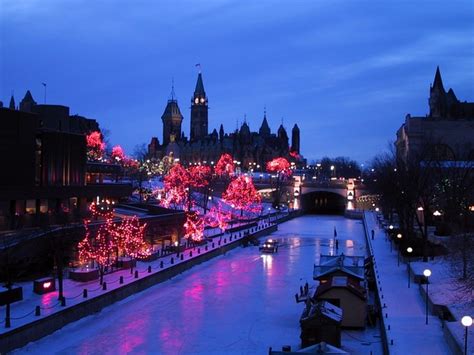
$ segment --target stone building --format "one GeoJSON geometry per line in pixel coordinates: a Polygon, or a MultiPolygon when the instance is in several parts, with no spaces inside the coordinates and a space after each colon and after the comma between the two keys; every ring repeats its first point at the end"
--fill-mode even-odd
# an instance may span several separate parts
{"type": "Polygon", "coordinates": [[[148,147],[148,154],[150,158],[161,158],[165,155],[171,154],[183,164],[195,164],[200,162],[210,164],[217,161],[222,153],[230,153],[243,169],[254,168],[263,168],[268,161],[276,157],[283,156],[298,164],[304,164],[304,160],[300,154],[300,132],[296,123],[292,130],[292,139],[290,144],[286,129],[281,124],[276,133],[271,132],[265,112],[259,131],[253,133],[245,119],[240,128],[230,133],[225,133],[223,125],[209,133],[208,122],[208,99],[203,82],[202,74],[199,72],[195,89],[191,101],[190,130],[188,139],[182,130],[182,124],[183,118],[173,91],[162,115],[163,129],[163,140],[161,145],[157,137],[153,137],[148,147]]]}
{"type": "Polygon", "coordinates": [[[446,92],[444,87],[439,68],[438,66],[433,83],[430,87],[429,106],[429,114],[424,117],[407,115],[404,123],[397,132],[397,139],[395,143],[398,156],[404,159],[408,159],[411,155],[415,154],[428,145],[433,152],[443,160],[474,160],[474,102],[461,102],[456,96],[454,92],[451,88],[446,92]]]}

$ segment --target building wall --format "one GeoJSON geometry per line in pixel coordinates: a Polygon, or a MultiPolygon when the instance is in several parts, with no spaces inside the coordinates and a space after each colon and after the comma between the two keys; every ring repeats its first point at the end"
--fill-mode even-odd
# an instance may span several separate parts
{"type": "Polygon", "coordinates": [[[97,196],[128,196],[131,192],[131,186],[122,184],[108,184],[86,186],[86,145],[85,132],[80,131],[86,127],[94,127],[95,120],[69,116],[69,110],[66,106],[38,105],[32,107],[39,110],[40,114],[0,108],[0,163],[3,168],[0,177],[0,229],[18,229],[35,226],[45,226],[49,224],[59,224],[79,219],[86,210],[87,201],[97,196]],[[70,120],[73,122],[72,126],[64,123],[70,120]],[[81,132],[75,133],[75,129],[81,132]]]}
{"type": "Polygon", "coordinates": [[[321,300],[339,299],[340,303],[339,307],[343,309],[343,316],[341,326],[346,327],[362,328],[365,327],[365,324],[367,312],[367,307],[366,302],[351,292],[344,288],[336,288],[332,288],[327,291],[317,299],[321,300]]]}
{"type": "Polygon", "coordinates": [[[474,120],[433,120],[423,117],[412,117],[408,115],[403,126],[398,130],[396,143],[397,153],[402,157],[407,158],[419,151],[426,145],[447,145],[454,153],[456,160],[464,160],[474,156],[474,120]]]}

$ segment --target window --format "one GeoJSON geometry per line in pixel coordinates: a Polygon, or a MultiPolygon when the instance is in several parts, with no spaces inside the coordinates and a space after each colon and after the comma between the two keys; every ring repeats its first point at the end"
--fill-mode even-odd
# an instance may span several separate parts
{"type": "Polygon", "coordinates": [[[35,214],[36,212],[36,200],[27,200],[26,202],[26,206],[25,210],[27,214],[35,214]]]}
{"type": "Polygon", "coordinates": [[[40,213],[48,213],[48,200],[41,200],[40,203],[40,213]]]}

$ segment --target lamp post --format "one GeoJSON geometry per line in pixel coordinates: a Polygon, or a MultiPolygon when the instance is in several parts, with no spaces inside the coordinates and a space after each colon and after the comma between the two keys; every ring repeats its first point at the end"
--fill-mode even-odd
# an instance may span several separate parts
{"type": "Polygon", "coordinates": [[[462,325],[465,327],[464,348],[464,354],[467,355],[467,348],[468,340],[467,342],[468,332],[468,327],[469,327],[473,324],[473,320],[472,317],[468,316],[464,316],[461,320],[462,325]]]}
{"type": "Polygon", "coordinates": [[[386,238],[386,241],[387,239],[390,235],[391,231],[395,228],[394,227],[391,223],[389,226],[389,230],[390,232],[385,234],[386,238]]]}
{"type": "MultiPolygon", "coordinates": [[[[400,262],[400,249],[401,245],[400,244],[401,242],[399,242],[398,253],[397,261],[397,265],[399,268],[400,262]]],[[[401,241],[402,235],[403,234],[399,233],[397,235],[397,239],[399,239],[399,241],[401,241]]]]}
{"type": "Polygon", "coordinates": [[[413,249],[410,247],[409,247],[405,250],[407,250],[408,256],[408,264],[407,268],[408,274],[408,288],[410,288],[410,254],[412,253],[413,249]]]}
{"type": "Polygon", "coordinates": [[[426,319],[425,324],[428,325],[428,292],[429,278],[431,275],[431,270],[427,269],[426,268],[423,272],[424,277],[425,275],[426,283],[426,319]]]}

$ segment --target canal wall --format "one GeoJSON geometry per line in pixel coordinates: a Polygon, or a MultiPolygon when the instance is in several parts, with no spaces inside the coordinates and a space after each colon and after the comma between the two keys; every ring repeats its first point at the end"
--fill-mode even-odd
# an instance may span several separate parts
{"type": "Polygon", "coordinates": [[[371,230],[370,232],[367,226],[366,217],[365,213],[356,214],[360,217],[351,217],[354,218],[358,218],[362,219],[366,244],[366,248],[371,259],[373,263],[372,266],[372,270],[375,277],[375,287],[376,285],[375,294],[376,308],[381,311],[379,313],[380,317],[379,318],[381,323],[379,327],[381,331],[382,341],[382,345],[384,354],[389,354],[389,350],[387,332],[387,328],[385,323],[385,319],[382,314],[383,304],[384,304],[379,291],[381,288],[379,277],[378,275],[377,264],[374,258],[374,254],[370,238],[371,230]]]}
{"type": "Polygon", "coordinates": [[[224,239],[221,238],[222,245],[198,255],[191,259],[180,262],[177,257],[176,264],[170,267],[142,277],[120,287],[109,291],[103,294],[92,297],[72,306],[69,306],[54,313],[43,317],[7,332],[0,334],[0,355],[15,349],[16,349],[50,334],[70,323],[100,311],[105,307],[109,306],[132,295],[169,279],[193,267],[225,253],[241,245],[242,240],[249,237],[256,238],[270,234],[278,230],[277,224],[273,224],[265,228],[261,227],[255,227],[250,229],[250,233],[245,237],[244,227],[238,234],[234,234],[233,239],[229,240],[230,235],[224,239]]]}

